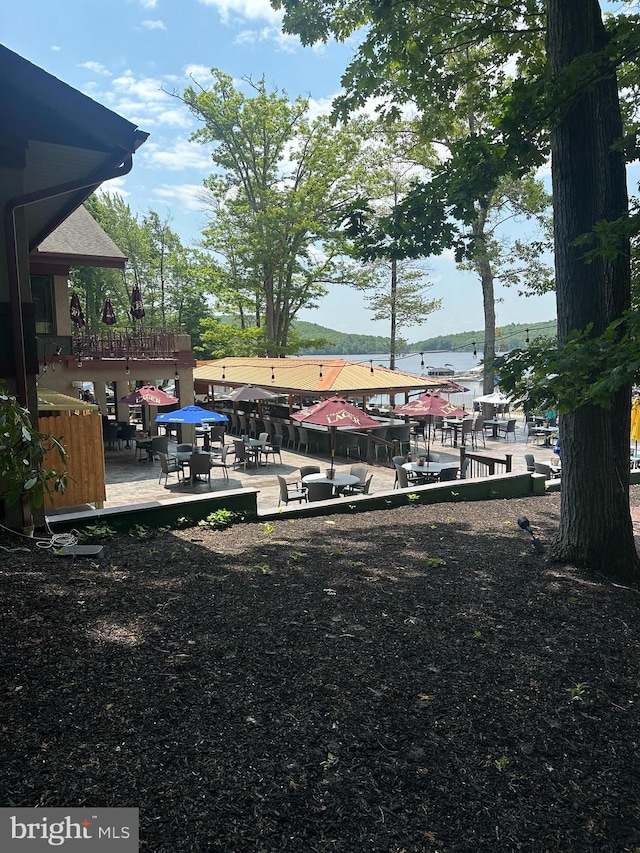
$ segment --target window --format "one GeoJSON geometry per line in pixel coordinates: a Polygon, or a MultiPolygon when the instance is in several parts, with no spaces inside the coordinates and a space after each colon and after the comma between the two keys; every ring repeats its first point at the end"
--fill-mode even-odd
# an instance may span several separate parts
{"type": "Polygon", "coordinates": [[[53,277],[49,275],[31,275],[30,279],[32,295],[35,307],[36,334],[54,334],[55,330],[54,313],[53,284],[53,277]]]}

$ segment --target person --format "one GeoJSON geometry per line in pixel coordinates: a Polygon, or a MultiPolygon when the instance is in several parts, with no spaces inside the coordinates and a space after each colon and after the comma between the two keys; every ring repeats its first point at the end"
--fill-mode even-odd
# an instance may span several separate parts
{"type": "Polygon", "coordinates": [[[95,403],[95,399],[92,392],[88,389],[84,389],[82,396],[83,401],[84,401],[88,403],[95,403]]]}
{"type": "Polygon", "coordinates": [[[556,439],[553,452],[556,455],[561,459],[562,458],[561,453],[561,440],[559,435],[556,439]]]}

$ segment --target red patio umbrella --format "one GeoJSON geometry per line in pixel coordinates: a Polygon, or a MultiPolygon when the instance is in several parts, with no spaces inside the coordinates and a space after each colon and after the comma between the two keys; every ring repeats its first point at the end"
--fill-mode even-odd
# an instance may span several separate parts
{"type": "Polygon", "coordinates": [[[138,405],[143,404],[157,406],[165,406],[174,404],[180,401],[177,398],[156,387],[157,386],[147,385],[136,389],[131,393],[120,399],[120,401],[129,405],[138,405]]]}
{"type": "Polygon", "coordinates": [[[335,396],[322,401],[292,414],[291,418],[303,425],[323,426],[330,430],[331,440],[331,470],[333,472],[335,451],[335,435],[337,430],[352,430],[357,429],[366,430],[381,427],[380,422],[372,418],[352,404],[342,398],[335,396]]]}
{"type": "MultiPolygon", "coordinates": [[[[432,415],[441,415],[444,417],[463,417],[466,413],[464,407],[458,407],[436,394],[431,394],[427,393],[416,398],[402,405],[395,407],[393,411],[396,414],[415,417],[426,417],[432,415]]],[[[429,456],[431,431],[429,423],[427,450],[427,457],[429,456]]]]}
{"type": "Polygon", "coordinates": [[[429,394],[427,393],[414,399],[393,409],[394,414],[417,417],[424,417],[430,415],[442,415],[446,417],[458,417],[462,416],[466,413],[464,407],[459,407],[440,396],[436,394],[429,394]]]}

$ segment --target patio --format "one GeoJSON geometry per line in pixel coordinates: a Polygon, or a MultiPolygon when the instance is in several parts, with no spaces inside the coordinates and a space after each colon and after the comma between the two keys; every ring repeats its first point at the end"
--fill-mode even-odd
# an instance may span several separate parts
{"type": "MultiPolygon", "coordinates": [[[[213,471],[210,488],[206,483],[189,484],[177,483],[176,478],[170,478],[167,488],[159,483],[160,463],[151,464],[135,461],[135,450],[105,450],[107,509],[152,501],[170,500],[179,496],[212,494],[245,488],[259,489],[258,504],[260,512],[277,507],[279,494],[277,474],[288,476],[294,474],[302,465],[317,464],[323,469],[331,463],[328,455],[319,456],[282,448],[282,464],[271,464],[265,467],[229,470],[229,480],[224,479],[221,471],[213,471]]],[[[503,458],[506,452],[513,455],[513,473],[527,471],[524,453],[533,453],[537,461],[546,461],[551,453],[550,449],[535,446],[526,442],[524,423],[520,418],[515,441],[506,442],[503,438],[494,439],[488,434],[486,440],[486,454],[503,458]]],[[[370,467],[373,477],[371,493],[392,489],[395,481],[394,468],[376,465],[370,467]]],[[[442,462],[459,462],[459,450],[448,445],[441,445],[439,438],[430,448],[439,454],[442,462]]],[[[337,456],[335,461],[337,470],[347,471],[357,461],[337,456]]]]}

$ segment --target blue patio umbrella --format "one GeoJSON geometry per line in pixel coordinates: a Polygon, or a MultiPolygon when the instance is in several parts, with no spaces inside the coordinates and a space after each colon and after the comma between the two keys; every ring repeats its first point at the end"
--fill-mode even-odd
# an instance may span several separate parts
{"type": "Polygon", "coordinates": [[[163,424],[171,423],[178,424],[198,424],[216,422],[227,422],[228,419],[226,415],[204,409],[195,405],[190,405],[174,411],[160,414],[156,417],[156,423],[163,424]]]}

